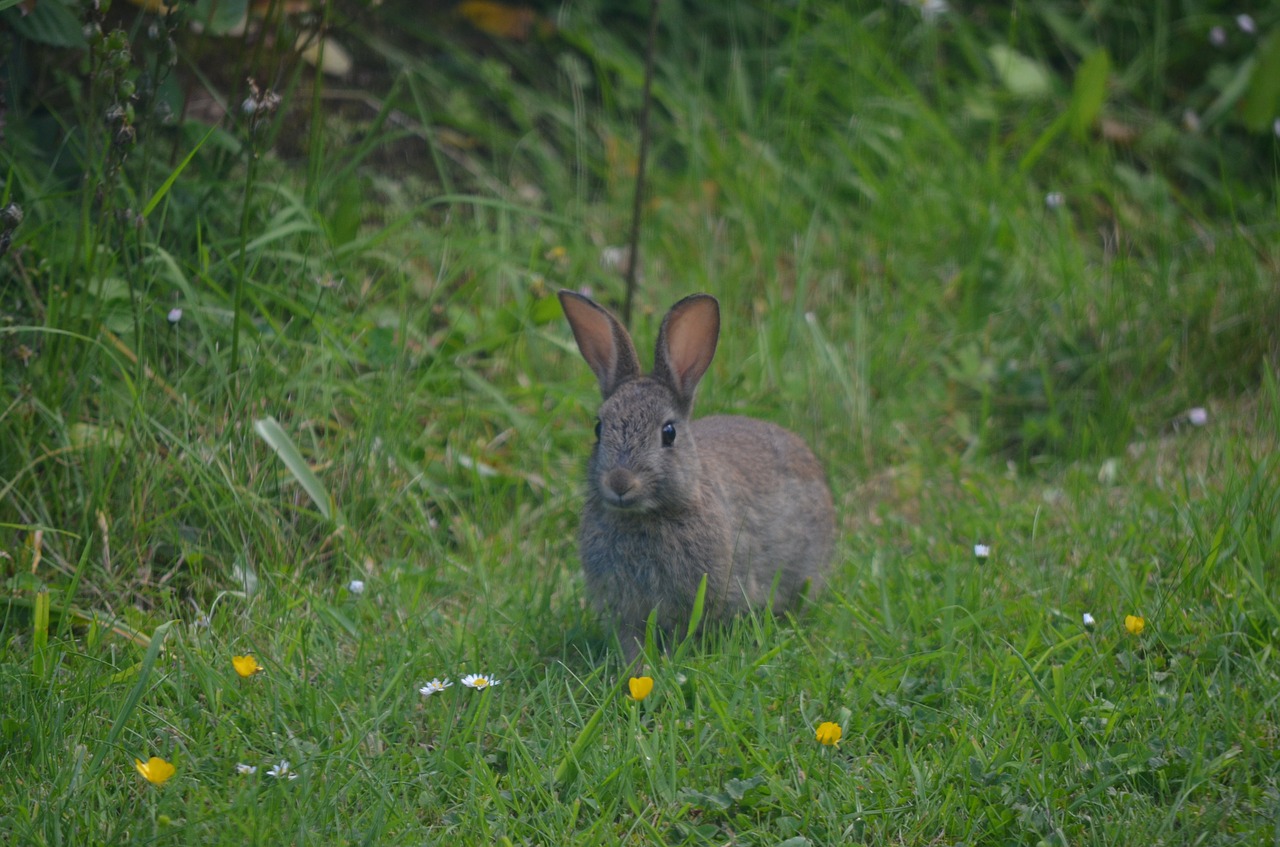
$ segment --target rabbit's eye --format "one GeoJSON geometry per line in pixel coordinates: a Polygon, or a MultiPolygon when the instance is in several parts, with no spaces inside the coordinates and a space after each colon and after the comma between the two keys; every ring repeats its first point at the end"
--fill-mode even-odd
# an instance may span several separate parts
{"type": "Polygon", "coordinates": [[[664,447],[668,447],[673,444],[676,436],[676,429],[674,423],[668,422],[662,426],[662,443],[664,447]]]}
{"type": "Polygon", "coordinates": [[[599,419],[596,420],[594,430],[597,441],[600,438],[602,430],[602,425],[599,419]]]}

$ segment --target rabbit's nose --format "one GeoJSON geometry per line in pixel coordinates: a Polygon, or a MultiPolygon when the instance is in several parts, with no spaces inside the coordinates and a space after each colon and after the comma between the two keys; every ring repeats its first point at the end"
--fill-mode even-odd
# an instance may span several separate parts
{"type": "Polygon", "coordinates": [[[622,468],[615,468],[606,474],[603,481],[606,491],[620,501],[625,499],[627,494],[636,486],[636,480],[634,474],[622,468]]]}

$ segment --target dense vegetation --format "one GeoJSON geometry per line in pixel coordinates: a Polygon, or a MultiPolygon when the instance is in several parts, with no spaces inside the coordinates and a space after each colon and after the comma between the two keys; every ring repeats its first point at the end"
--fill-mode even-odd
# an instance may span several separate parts
{"type": "Polygon", "coordinates": [[[0,208],[0,793],[0,829],[22,844],[219,843],[804,844],[1256,844],[1280,828],[1275,649],[1280,637],[1280,473],[1275,456],[1280,405],[1280,14],[1207,3],[965,6],[929,2],[661,3],[634,333],[646,353],[659,316],[678,296],[699,289],[721,298],[725,327],[698,409],[765,416],[803,433],[827,467],[843,528],[831,587],[800,620],[749,619],[650,660],[653,694],[633,702],[616,648],[585,606],[573,538],[597,394],[553,296],[567,286],[619,304],[637,161],[648,3],[601,0],[518,10],[496,4],[182,2],[172,10],[78,0],[0,1],[4,96],[0,208]],[[492,673],[498,686],[419,693],[429,679],[492,673]],[[154,755],[175,765],[173,776],[133,767],[154,755]],[[231,657],[252,655],[265,670],[242,677],[231,657]],[[841,726],[838,746],[817,743],[825,721],[841,726]]]}

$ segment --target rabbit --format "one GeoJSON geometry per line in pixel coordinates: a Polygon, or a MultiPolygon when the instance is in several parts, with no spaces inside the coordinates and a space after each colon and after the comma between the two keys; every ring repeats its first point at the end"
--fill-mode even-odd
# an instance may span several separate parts
{"type": "Polygon", "coordinates": [[[558,295],[581,354],[596,376],[603,397],[595,427],[596,441],[588,462],[587,489],[578,537],[586,589],[597,611],[610,620],[630,665],[643,649],[647,618],[656,609],[658,626],[667,635],[688,623],[702,577],[708,579],[703,620],[726,620],[745,610],[770,608],[779,613],[791,608],[801,596],[821,588],[832,557],[835,529],[833,500],[822,467],[801,437],[775,424],[739,415],[691,419],[695,393],[716,352],[720,323],[719,302],[708,294],[693,294],[677,302],[664,317],[657,337],[653,373],[642,375],[634,344],[620,321],[590,298],[562,289],[558,295]]]}

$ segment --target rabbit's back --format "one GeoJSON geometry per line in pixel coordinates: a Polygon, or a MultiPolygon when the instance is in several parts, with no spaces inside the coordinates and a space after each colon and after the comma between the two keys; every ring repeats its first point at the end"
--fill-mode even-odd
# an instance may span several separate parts
{"type": "Polygon", "coordinates": [[[721,505],[732,552],[732,571],[723,600],[726,612],[765,605],[778,575],[774,607],[778,611],[787,609],[808,581],[814,590],[821,588],[832,554],[834,534],[834,508],[823,469],[801,437],[777,425],[757,419],[737,416],[712,416],[693,421],[693,434],[698,446],[704,484],[712,488],[721,505]]]}

